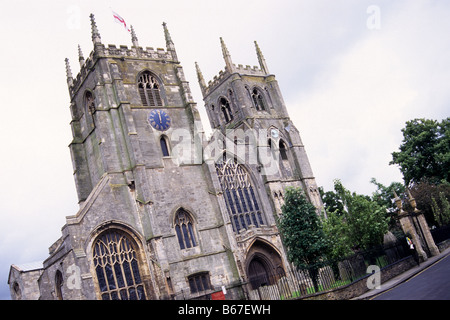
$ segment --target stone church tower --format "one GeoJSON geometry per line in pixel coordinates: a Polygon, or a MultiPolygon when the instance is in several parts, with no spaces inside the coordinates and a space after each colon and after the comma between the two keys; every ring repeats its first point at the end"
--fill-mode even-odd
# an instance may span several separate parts
{"type": "Polygon", "coordinates": [[[132,47],[104,45],[94,18],[91,14],[93,50],[86,60],[79,47],[80,73],[74,78],[66,58],[67,79],[70,96],[71,127],[73,136],[70,148],[80,209],[75,215],[66,217],[61,236],[49,249],[49,256],[41,265],[28,268],[12,264],[8,281],[13,299],[187,299],[206,298],[225,287],[227,299],[246,299],[247,291],[272,282],[290,269],[275,220],[281,209],[285,186],[301,186],[319,211],[322,205],[299,133],[289,118],[279,87],[255,42],[260,68],[235,66],[222,39],[221,43],[226,66],[207,86],[197,64],[198,77],[213,134],[210,140],[205,138],[197,106],[192,97],[167,26],[163,24],[167,49],[142,48],[132,28],[132,47]]]}

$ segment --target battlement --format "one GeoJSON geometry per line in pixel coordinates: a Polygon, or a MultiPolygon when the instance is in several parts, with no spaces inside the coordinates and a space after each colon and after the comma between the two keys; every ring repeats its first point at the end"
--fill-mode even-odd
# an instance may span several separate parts
{"type": "Polygon", "coordinates": [[[201,71],[197,63],[196,64],[197,74],[200,86],[201,87],[203,96],[205,97],[219,86],[229,77],[233,75],[244,76],[249,76],[266,77],[270,76],[265,60],[261,51],[256,41],[255,42],[256,51],[260,67],[247,65],[245,67],[241,64],[236,65],[232,62],[230,54],[222,38],[220,38],[221,46],[224,60],[226,65],[225,70],[221,70],[217,76],[214,76],[213,80],[210,80],[206,86],[206,84],[201,71]]]}
{"type": "Polygon", "coordinates": [[[173,56],[171,51],[167,51],[162,48],[157,48],[156,50],[152,47],[147,47],[144,49],[141,47],[133,47],[129,48],[125,45],[120,45],[119,49],[114,44],[110,44],[104,48],[104,55],[110,57],[127,57],[148,59],[155,60],[173,61],[178,62],[173,56]]]}
{"type": "Polygon", "coordinates": [[[208,84],[205,89],[205,94],[207,94],[216,88],[227,78],[233,74],[236,74],[248,76],[258,76],[265,77],[268,75],[262,70],[256,66],[251,67],[250,65],[243,66],[242,64],[238,64],[237,66],[233,64],[233,72],[231,73],[226,70],[220,70],[218,75],[214,76],[212,80],[208,81],[208,84]]]}
{"type": "Polygon", "coordinates": [[[160,48],[146,47],[145,49],[139,45],[137,37],[132,26],[130,26],[131,34],[132,46],[121,45],[118,47],[113,44],[108,44],[106,47],[101,41],[101,37],[94,19],[93,13],[90,15],[92,32],[92,40],[94,45],[94,49],[85,61],[79,46],[79,51],[80,71],[77,76],[73,78],[68,59],[66,59],[66,69],[67,81],[71,97],[75,94],[88,75],[93,69],[98,60],[104,58],[111,58],[123,60],[128,59],[136,59],[157,61],[163,63],[169,62],[178,64],[179,63],[174,45],[169,32],[165,23],[163,23],[164,32],[167,50],[160,48]]]}

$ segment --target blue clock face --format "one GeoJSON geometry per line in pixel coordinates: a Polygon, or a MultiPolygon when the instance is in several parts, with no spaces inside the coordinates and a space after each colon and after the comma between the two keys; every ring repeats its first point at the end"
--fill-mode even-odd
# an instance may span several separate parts
{"type": "Polygon", "coordinates": [[[171,124],[171,120],[169,116],[165,111],[156,109],[157,110],[152,110],[149,115],[148,120],[152,127],[160,131],[163,131],[168,130],[171,124]]]}

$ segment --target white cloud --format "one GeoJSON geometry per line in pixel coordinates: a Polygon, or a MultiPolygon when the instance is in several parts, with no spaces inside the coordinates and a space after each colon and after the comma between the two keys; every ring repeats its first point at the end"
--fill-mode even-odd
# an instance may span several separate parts
{"type": "Polygon", "coordinates": [[[442,39],[441,29],[448,30],[450,26],[443,18],[442,12],[448,12],[439,7],[412,5],[408,3],[398,8],[381,8],[381,13],[388,11],[383,17],[380,30],[372,31],[368,30],[340,55],[334,57],[313,81],[311,90],[296,97],[292,97],[290,101],[295,107],[291,115],[298,123],[303,136],[314,171],[320,184],[324,185],[326,190],[332,189],[332,180],[339,177],[347,187],[356,192],[370,194],[375,188],[369,183],[371,176],[386,184],[403,180],[397,167],[388,165],[392,152],[397,150],[402,138],[400,131],[406,121],[416,117],[441,118],[445,117],[445,107],[449,100],[448,88],[449,78],[449,60],[442,55],[450,49],[450,41],[442,39]]]}
{"type": "MultiPolygon", "coordinates": [[[[94,12],[104,44],[131,45],[130,35],[113,21],[109,6],[134,26],[141,46],[165,47],[161,23],[167,22],[187,79],[207,127],[207,121],[193,63],[198,60],[207,82],[224,67],[218,37],[224,37],[235,64],[257,64],[253,41],[257,40],[273,73],[277,77],[291,117],[302,135],[311,164],[319,184],[330,190],[333,178],[341,178],[347,187],[359,193],[370,193],[373,188],[368,181],[373,177],[386,184],[401,180],[398,169],[388,165],[390,154],[399,146],[404,122],[415,117],[443,118],[448,115],[450,68],[450,40],[445,32],[450,29],[449,4],[443,1],[348,1],[243,1],[232,0],[224,2],[205,0],[157,2],[151,1],[117,1],[97,2],[76,0],[70,3],[55,1],[36,2],[28,1],[0,2],[6,29],[0,35],[0,42],[6,46],[0,52],[0,99],[1,103],[0,132],[2,136],[0,203],[0,230],[1,278],[6,279],[10,264],[45,258],[49,245],[58,238],[66,216],[76,214],[77,200],[68,145],[71,141],[69,99],[64,71],[64,58],[69,57],[74,75],[79,71],[76,45],[80,44],[86,58],[92,49],[89,14],[94,12]],[[381,16],[381,30],[369,31],[366,26],[367,6],[379,4],[381,16]]],[[[7,288],[2,287],[0,298],[7,298],[7,288]]]]}

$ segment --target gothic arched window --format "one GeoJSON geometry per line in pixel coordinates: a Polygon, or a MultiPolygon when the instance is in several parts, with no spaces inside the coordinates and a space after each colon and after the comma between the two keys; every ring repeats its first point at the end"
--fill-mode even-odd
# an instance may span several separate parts
{"type": "Polygon", "coordinates": [[[262,92],[256,88],[254,88],[251,95],[255,107],[257,111],[264,111],[266,110],[266,106],[264,98],[262,92]]]}
{"type": "Polygon", "coordinates": [[[87,91],[85,95],[85,103],[87,111],[92,115],[94,112],[95,114],[95,100],[93,95],[92,92],[88,91],[87,91]]]}
{"type": "Polygon", "coordinates": [[[146,299],[145,291],[139,268],[138,247],[128,234],[118,229],[111,229],[101,234],[94,243],[93,252],[93,261],[102,300],[142,300],[146,299]]]}
{"type": "Polygon", "coordinates": [[[190,214],[183,209],[179,209],[176,214],[175,219],[175,229],[180,247],[182,249],[190,248],[197,246],[197,244],[194,232],[193,224],[193,220],[190,214]]]}
{"type": "Polygon", "coordinates": [[[228,123],[233,120],[233,117],[229,101],[226,99],[222,97],[220,100],[220,107],[224,117],[226,123],[228,123]]]}
{"type": "Polygon", "coordinates": [[[55,288],[56,296],[57,300],[63,300],[62,290],[63,284],[63,276],[61,272],[62,271],[57,270],[55,276],[55,288]]]}
{"type": "Polygon", "coordinates": [[[149,72],[145,72],[140,75],[138,81],[138,88],[142,103],[145,106],[163,106],[160,89],[160,85],[156,77],[149,72]]]}
{"type": "Polygon", "coordinates": [[[225,200],[234,231],[238,233],[242,229],[248,229],[251,224],[257,227],[265,224],[265,219],[259,204],[253,187],[249,175],[243,166],[229,159],[226,163],[222,162],[216,163],[216,171],[224,194],[225,200]]]}
{"type": "Polygon", "coordinates": [[[163,135],[160,139],[160,144],[163,157],[167,157],[170,156],[169,146],[167,137],[163,135]]]}
{"type": "Polygon", "coordinates": [[[86,123],[89,128],[95,128],[95,124],[93,115],[96,111],[95,106],[95,99],[93,93],[90,91],[86,91],[84,98],[85,115],[85,119],[86,123]]]}
{"type": "Polygon", "coordinates": [[[281,158],[281,160],[288,160],[287,151],[287,147],[284,141],[282,140],[280,140],[279,143],[279,150],[281,158]]]}

